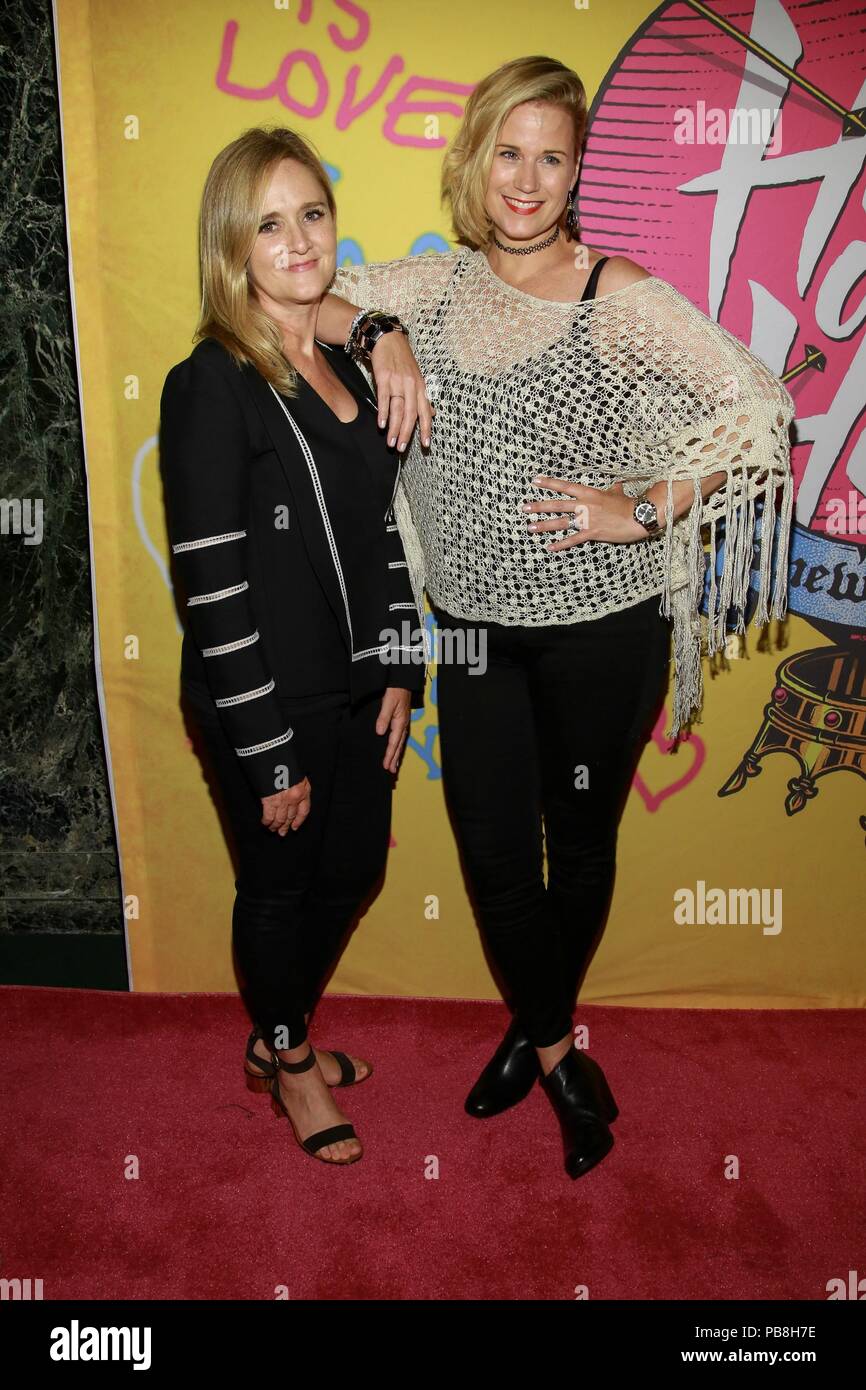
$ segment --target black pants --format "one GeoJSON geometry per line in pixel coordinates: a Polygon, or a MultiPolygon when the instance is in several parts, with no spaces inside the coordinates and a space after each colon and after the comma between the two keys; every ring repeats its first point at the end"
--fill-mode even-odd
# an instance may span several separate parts
{"type": "Polygon", "coordinates": [[[361,905],[383,874],[389,841],[393,779],[382,764],[388,739],[374,730],[382,699],[378,694],[351,708],[348,695],[282,701],[311,785],[311,810],[302,826],[281,836],[261,825],[262,803],[247,784],[238,759],[217,718],[200,705],[193,710],[236,842],[238,869],[233,917],[233,938],[237,963],[243,975],[248,1009],[271,1046],[297,1048],[307,1037],[304,1014],[311,1012],[321,986],[361,905]]]}
{"type": "Polygon", "coordinates": [[[575,624],[525,628],[473,622],[433,608],[439,626],[486,631],[486,673],[472,675],[470,665],[441,662],[437,669],[439,727],[444,786],[486,944],[508,994],[508,1002],[535,1046],[553,1045],[571,1031],[574,1004],[581,973],[606,915],[613,884],[618,823],[641,750],[660,711],[668,673],[670,623],[658,613],[659,597],[652,597],[617,613],[575,624]],[[542,828],[546,842],[548,881],[544,883],[542,828]]]}

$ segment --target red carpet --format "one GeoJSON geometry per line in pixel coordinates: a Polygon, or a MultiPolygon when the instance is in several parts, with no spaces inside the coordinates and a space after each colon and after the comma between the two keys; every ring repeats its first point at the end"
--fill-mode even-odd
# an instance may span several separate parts
{"type": "Polygon", "coordinates": [[[503,1300],[572,1299],[583,1284],[592,1299],[825,1299],[827,1281],[863,1262],[866,1016],[860,1011],[698,1011],[589,1007],[579,1010],[620,1107],[612,1154],[575,1183],[564,1174],[556,1116],[538,1087],[520,1107],[488,1122],[464,1114],[463,1097],[507,1025],[505,1009],[488,1003],[325,996],[318,1012],[313,1040],[370,1058],[377,1072],[365,1084],[336,1093],[366,1146],[362,1161],[335,1171],[301,1151],[264,1096],[250,1095],[243,1084],[242,1055],[249,1024],[238,1000],[224,995],[163,996],[5,987],[1,990],[3,1091],[0,1275],[44,1280],[44,1299],[272,1299],[281,1284],[291,1299],[503,1300]],[[129,1154],[139,1159],[139,1180],[123,1177],[129,1154]],[[729,1154],[740,1160],[739,1179],[724,1177],[729,1154]],[[439,1160],[439,1179],[424,1178],[430,1155],[439,1160]]]}

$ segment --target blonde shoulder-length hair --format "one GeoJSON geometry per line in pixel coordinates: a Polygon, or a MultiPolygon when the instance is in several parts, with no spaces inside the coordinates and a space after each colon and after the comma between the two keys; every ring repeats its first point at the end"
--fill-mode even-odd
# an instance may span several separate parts
{"type": "Polygon", "coordinates": [[[218,153],[209,170],[202,196],[199,221],[199,242],[201,306],[193,341],[210,336],[221,342],[239,366],[248,361],[279,391],[291,396],[297,393],[297,375],[282,352],[282,337],[277,323],[261,308],[249,284],[246,268],[259,230],[263,199],[272,171],[282,158],[294,159],[316,176],[332,216],[336,219],[336,205],[329,177],[313,146],[302,136],[284,127],[256,128],[248,129],[218,153]]]}
{"type": "Polygon", "coordinates": [[[508,61],[479,82],[469,96],[460,126],[443,160],[441,183],[442,201],[450,206],[452,220],[457,240],[475,249],[485,247],[491,239],[492,223],[485,207],[485,195],[497,137],[503,121],[514,106],[531,101],[545,101],[565,108],[573,118],[576,152],[580,151],[586,129],[587,109],[585,88],[576,73],[556,60],[545,56],[531,56],[508,61]]]}

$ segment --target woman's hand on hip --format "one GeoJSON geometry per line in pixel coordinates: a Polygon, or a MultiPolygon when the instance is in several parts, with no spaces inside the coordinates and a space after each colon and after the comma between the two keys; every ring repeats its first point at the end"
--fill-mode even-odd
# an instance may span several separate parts
{"type": "Polygon", "coordinates": [[[309,813],[311,801],[311,786],[308,778],[304,777],[301,781],[278,793],[261,798],[263,810],[261,823],[269,830],[283,836],[291,829],[296,830],[301,826],[309,813]]]}
{"type": "Polygon", "coordinates": [[[646,539],[648,533],[632,515],[636,500],[624,493],[622,484],[618,483],[607,489],[595,488],[548,476],[538,476],[532,480],[534,485],[561,493],[563,498],[524,502],[523,509],[526,513],[530,532],[537,533],[573,528],[572,534],[547,546],[547,551],[560,551],[588,540],[623,543],[646,539]],[[555,512],[559,515],[543,519],[531,514],[555,512]]]}
{"type": "Polygon", "coordinates": [[[376,734],[383,735],[387,732],[389,736],[383,766],[389,771],[397,773],[409,730],[411,696],[409,691],[401,688],[387,688],[384,693],[376,726],[376,734]]]}
{"type": "Polygon", "coordinates": [[[433,409],[427,397],[424,380],[405,333],[393,331],[381,335],[371,351],[370,362],[377,390],[379,426],[383,427],[387,423],[387,438],[389,445],[395,444],[400,452],[406,449],[417,420],[423,444],[429,447],[432,424],[433,409]]]}

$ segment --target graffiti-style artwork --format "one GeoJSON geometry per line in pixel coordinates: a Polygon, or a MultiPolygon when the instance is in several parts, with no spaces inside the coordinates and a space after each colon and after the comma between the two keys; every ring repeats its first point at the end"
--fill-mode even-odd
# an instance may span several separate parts
{"type": "Polygon", "coordinates": [[[750,14],[731,0],[706,5],[685,0],[657,8],[612,65],[595,101],[580,184],[580,219],[584,240],[608,253],[629,255],[671,283],[753,349],[786,384],[798,405],[795,441],[796,519],[791,546],[789,612],[805,619],[833,645],[796,653],[780,663],[754,738],[718,794],[725,797],[743,789],[771,751],[789,754],[799,766],[787,784],[786,811],[793,816],[815,798],[819,778],[842,768],[866,777],[866,472],[866,346],[863,278],[866,273],[866,32],[857,0],[757,0],[750,14]]]}

